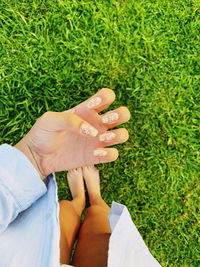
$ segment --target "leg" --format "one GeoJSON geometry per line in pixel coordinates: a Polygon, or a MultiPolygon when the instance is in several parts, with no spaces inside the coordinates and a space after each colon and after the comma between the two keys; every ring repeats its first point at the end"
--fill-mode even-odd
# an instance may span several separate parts
{"type": "Polygon", "coordinates": [[[60,264],[69,264],[71,255],[72,248],[78,231],[80,226],[81,216],[83,210],[85,205],[85,197],[83,177],[81,168],[77,168],[79,169],[70,170],[67,176],[68,182],[73,199],[72,201],[63,200],[59,203],[60,207],[60,212],[59,216],[60,222],[60,229],[61,233],[60,240],[60,264]]]}
{"type": "Polygon", "coordinates": [[[104,201],[101,196],[100,191],[100,184],[99,175],[97,169],[93,167],[83,167],[83,173],[87,188],[91,205],[88,209],[82,226],[80,232],[77,246],[74,255],[73,259],[72,264],[77,267],[106,267],[107,265],[108,245],[111,232],[108,222],[108,217],[110,209],[104,201]]]}

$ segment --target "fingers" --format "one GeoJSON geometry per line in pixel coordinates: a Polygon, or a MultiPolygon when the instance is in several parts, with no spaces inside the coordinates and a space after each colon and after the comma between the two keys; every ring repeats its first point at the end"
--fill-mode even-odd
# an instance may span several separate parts
{"type": "MultiPolygon", "coordinates": [[[[114,161],[118,158],[119,154],[117,149],[115,148],[97,148],[92,152],[91,150],[91,153],[86,156],[88,157],[84,159],[84,163],[83,161],[81,166],[80,164],[79,167],[84,166],[88,166],[96,164],[110,162],[114,161]]],[[[73,162],[76,166],[77,168],[76,162],[73,162]]],[[[74,166],[73,168],[75,168],[74,166]]],[[[63,169],[64,171],[64,168],[63,169]]]]}
{"type": "Polygon", "coordinates": [[[109,162],[115,161],[118,157],[119,154],[117,149],[115,148],[98,148],[93,151],[93,156],[91,160],[91,164],[95,164],[109,162]]]}
{"type": "Polygon", "coordinates": [[[101,146],[109,146],[126,142],[128,140],[129,136],[129,135],[128,131],[124,128],[120,128],[120,129],[113,130],[111,131],[107,131],[102,134],[99,135],[99,141],[101,142],[101,146]]]}
{"type": "Polygon", "coordinates": [[[85,108],[95,110],[97,113],[103,110],[109,106],[115,99],[115,94],[113,90],[107,88],[103,88],[94,95],[87,100],[82,103],[76,107],[77,109],[85,107],[85,108]]]}
{"type": "Polygon", "coordinates": [[[75,114],[63,112],[47,112],[41,117],[40,122],[41,126],[40,127],[48,131],[57,131],[68,130],[78,134],[80,134],[87,137],[93,137],[97,136],[98,132],[99,131],[87,122],[75,114]]]}
{"type": "Polygon", "coordinates": [[[119,108],[108,112],[103,115],[101,115],[101,121],[103,124],[103,125],[107,126],[108,130],[110,128],[112,128],[126,122],[130,119],[130,113],[128,109],[129,108],[123,107],[119,107],[119,108]]]}

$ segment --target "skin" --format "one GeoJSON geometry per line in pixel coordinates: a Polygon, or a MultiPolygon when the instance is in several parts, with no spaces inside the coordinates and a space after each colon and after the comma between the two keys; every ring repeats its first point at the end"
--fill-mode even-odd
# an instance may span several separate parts
{"type": "Polygon", "coordinates": [[[123,128],[116,129],[111,131],[117,136],[112,140],[108,140],[100,141],[100,135],[106,132],[112,128],[130,120],[130,111],[125,107],[120,107],[117,109],[101,115],[98,114],[110,105],[115,99],[115,94],[111,89],[103,88],[90,98],[73,108],[73,109],[62,112],[46,112],[38,119],[26,136],[17,143],[15,147],[24,153],[39,173],[42,180],[48,175],[53,172],[63,171],[83,166],[106,162],[110,162],[116,160],[118,156],[118,151],[114,148],[106,148],[109,146],[127,141],[128,137],[128,131],[123,128]],[[86,135],[81,131],[81,126],[86,122],[88,123],[98,130],[98,134],[95,137],[86,135]],[[117,113],[118,117],[117,121],[104,123],[102,121],[102,117],[113,112],[117,113]],[[101,103],[95,107],[88,107],[90,100],[97,97],[101,99],[101,103]],[[93,154],[97,150],[106,151],[106,155],[102,156],[93,154]]]}

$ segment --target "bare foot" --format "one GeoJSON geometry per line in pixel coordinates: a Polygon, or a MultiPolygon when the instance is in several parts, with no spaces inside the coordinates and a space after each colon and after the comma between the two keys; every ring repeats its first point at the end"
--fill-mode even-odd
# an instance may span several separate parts
{"type": "Polygon", "coordinates": [[[86,167],[82,167],[83,172],[83,176],[85,181],[88,193],[90,201],[91,204],[94,204],[92,202],[96,199],[97,199],[101,198],[100,187],[100,179],[99,172],[97,168],[93,166],[84,166],[86,167]]]}
{"type": "Polygon", "coordinates": [[[73,198],[72,202],[74,205],[74,207],[78,214],[82,215],[81,214],[85,206],[85,193],[83,176],[81,168],[77,168],[68,171],[67,176],[68,184],[73,198]]]}

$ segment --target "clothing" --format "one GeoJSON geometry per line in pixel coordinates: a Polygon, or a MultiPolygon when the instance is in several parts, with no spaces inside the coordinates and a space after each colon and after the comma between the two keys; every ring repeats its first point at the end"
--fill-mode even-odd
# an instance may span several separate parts
{"type": "Polygon", "coordinates": [[[41,180],[37,172],[30,162],[22,152],[11,146],[5,144],[0,146],[0,267],[56,267],[60,265],[59,260],[59,238],[60,234],[59,230],[57,189],[54,175],[50,175],[47,180],[47,185],[41,180]]]}
{"type": "MultiPolygon", "coordinates": [[[[0,146],[0,267],[59,267],[59,246],[60,232],[58,214],[59,216],[59,208],[57,196],[57,188],[54,174],[48,176],[46,185],[40,178],[38,173],[30,162],[22,152],[6,144],[0,146]]],[[[111,209],[109,221],[112,232],[109,243],[108,260],[108,267],[147,267],[153,267],[160,266],[158,262],[152,257],[133,223],[126,207],[117,203],[113,203],[111,209]]]]}
{"type": "Polygon", "coordinates": [[[131,217],[126,206],[113,202],[111,207],[111,211],[109,217],[109,222],[112,233],[109,243],[108,260],[108,267],[124,267],[122,266],[131,267],[157,267],[161,266],[156,259],[152,256],[139,233],[136,227],[132,221],[131,217]]]}

